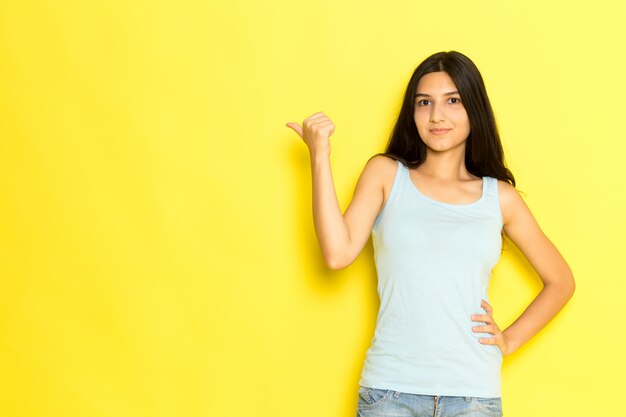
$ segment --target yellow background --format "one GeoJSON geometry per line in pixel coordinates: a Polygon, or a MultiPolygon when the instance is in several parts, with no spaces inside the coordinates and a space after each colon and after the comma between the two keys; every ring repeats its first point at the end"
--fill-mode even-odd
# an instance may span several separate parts
{"type": "MultiPolygon", "coordinates": [[[[355,416],[358,379],[374,328],[378,304],[371,241],[353,266],[337,272],[325,269],[312,224],[310,170],[306,146],[285,124],[324,110],[336,124],[331,159],[339,200],[344,211],[366,160],[385,146],[409,76],[420,61],[440,50],[458,50],[469,56],[481,70],[496,113],[509,166],[535,216],[571,266],[578,286],[572,301],[544,331],[503,363],[503,408],[505,416],[622,416],[626,368],[624,358],[625,270],[623,263],[626,200],[624,186],[625,35],[623,2],[493,1],[292,2],[133,1],[1,1],[0,7],[0,416],[119,416],[355,416]]],[[[510,241],[494,273],[490,295],[500,327],[511,324],[540,289],[540,280],[510,241]]]]}

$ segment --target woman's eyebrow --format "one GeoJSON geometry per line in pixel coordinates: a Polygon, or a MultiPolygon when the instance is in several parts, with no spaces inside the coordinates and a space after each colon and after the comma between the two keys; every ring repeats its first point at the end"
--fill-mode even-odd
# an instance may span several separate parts
{"type": "MultiPolygon", "coordinates": [[[[442,95],[447,96],[452,95],[459,94],[458,91],[452,91],[454,92],[449,92],[442,95]]],[[[423,93],[417,93],[416,92],[415,97],[421,96],[426,97],[430,97],[430,95],[423,93]]]]}

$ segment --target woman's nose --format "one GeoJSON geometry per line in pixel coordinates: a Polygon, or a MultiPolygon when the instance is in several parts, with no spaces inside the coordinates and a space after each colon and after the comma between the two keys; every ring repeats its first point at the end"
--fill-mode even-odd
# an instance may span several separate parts
{"type": "Polygon", "coordinates": [[[444,120],[444,115],[439,105],[432,105],[429,120],[430,122],[435,123],[440,122],[438,121],[444,120]]]}

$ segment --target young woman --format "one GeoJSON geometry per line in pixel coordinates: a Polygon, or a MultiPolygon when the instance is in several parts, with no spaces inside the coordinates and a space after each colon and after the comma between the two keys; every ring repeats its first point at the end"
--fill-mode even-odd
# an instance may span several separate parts
{"type": "Polygon", "coordinates": [[[357,183],[352,201],[342,215],[333,183],[329,159],[330,142],[335,126],[325,113],[315,113],[299,124],[287,123],[304,141],[309,149],[312,169],[314,225],[325,261],[331,269],[344,269],[356,259],[372,233],[381,304],[371,345],[367,352],[361,376],[357,412],[359,416],[403,415],[410,416],[502,416],[500,371],[503,356],[511,354],[541,330],[562,308],[573,295],[575,285],[571,269],[540,227],[516,189],[513,175],[505,165],[503,151],[491,105],[480,72],[469,58],[456,51],[434,53],[417,67],[409,82],[401,109],[385,153],[370,157],[357,183]],[[491,272],[501,254],[503,233],[523,252],[544,283],[543,289],[513,324],[502,331],[495,322],[487,294],[491,272]]]}

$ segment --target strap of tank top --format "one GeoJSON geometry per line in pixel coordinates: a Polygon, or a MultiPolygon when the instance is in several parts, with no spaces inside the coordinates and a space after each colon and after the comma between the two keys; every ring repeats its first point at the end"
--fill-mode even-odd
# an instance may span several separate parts
{"type": "Polygon", "coordinates": [[[485,176],[483,179],[484,182],[485,180],[485,188],[486,198],[491,198],[493,195],[493,182],[491,177],[485,176]]]}
{"type": "Polygon", "coordinates": [[[486,177],[487,183],[487,194],[490,198],[491,197],[497,196],[498,188],[497,179],[492,177],[486,177]]]}
{"type": "Polygon", "coordinates": [[[490,204],[494,211],[497,218],[502,225],[503,220],[501,211],[498,190],[498,179],[494,177],[486,177],[487,182],[486,197],[489,200],[490,204]]]}

